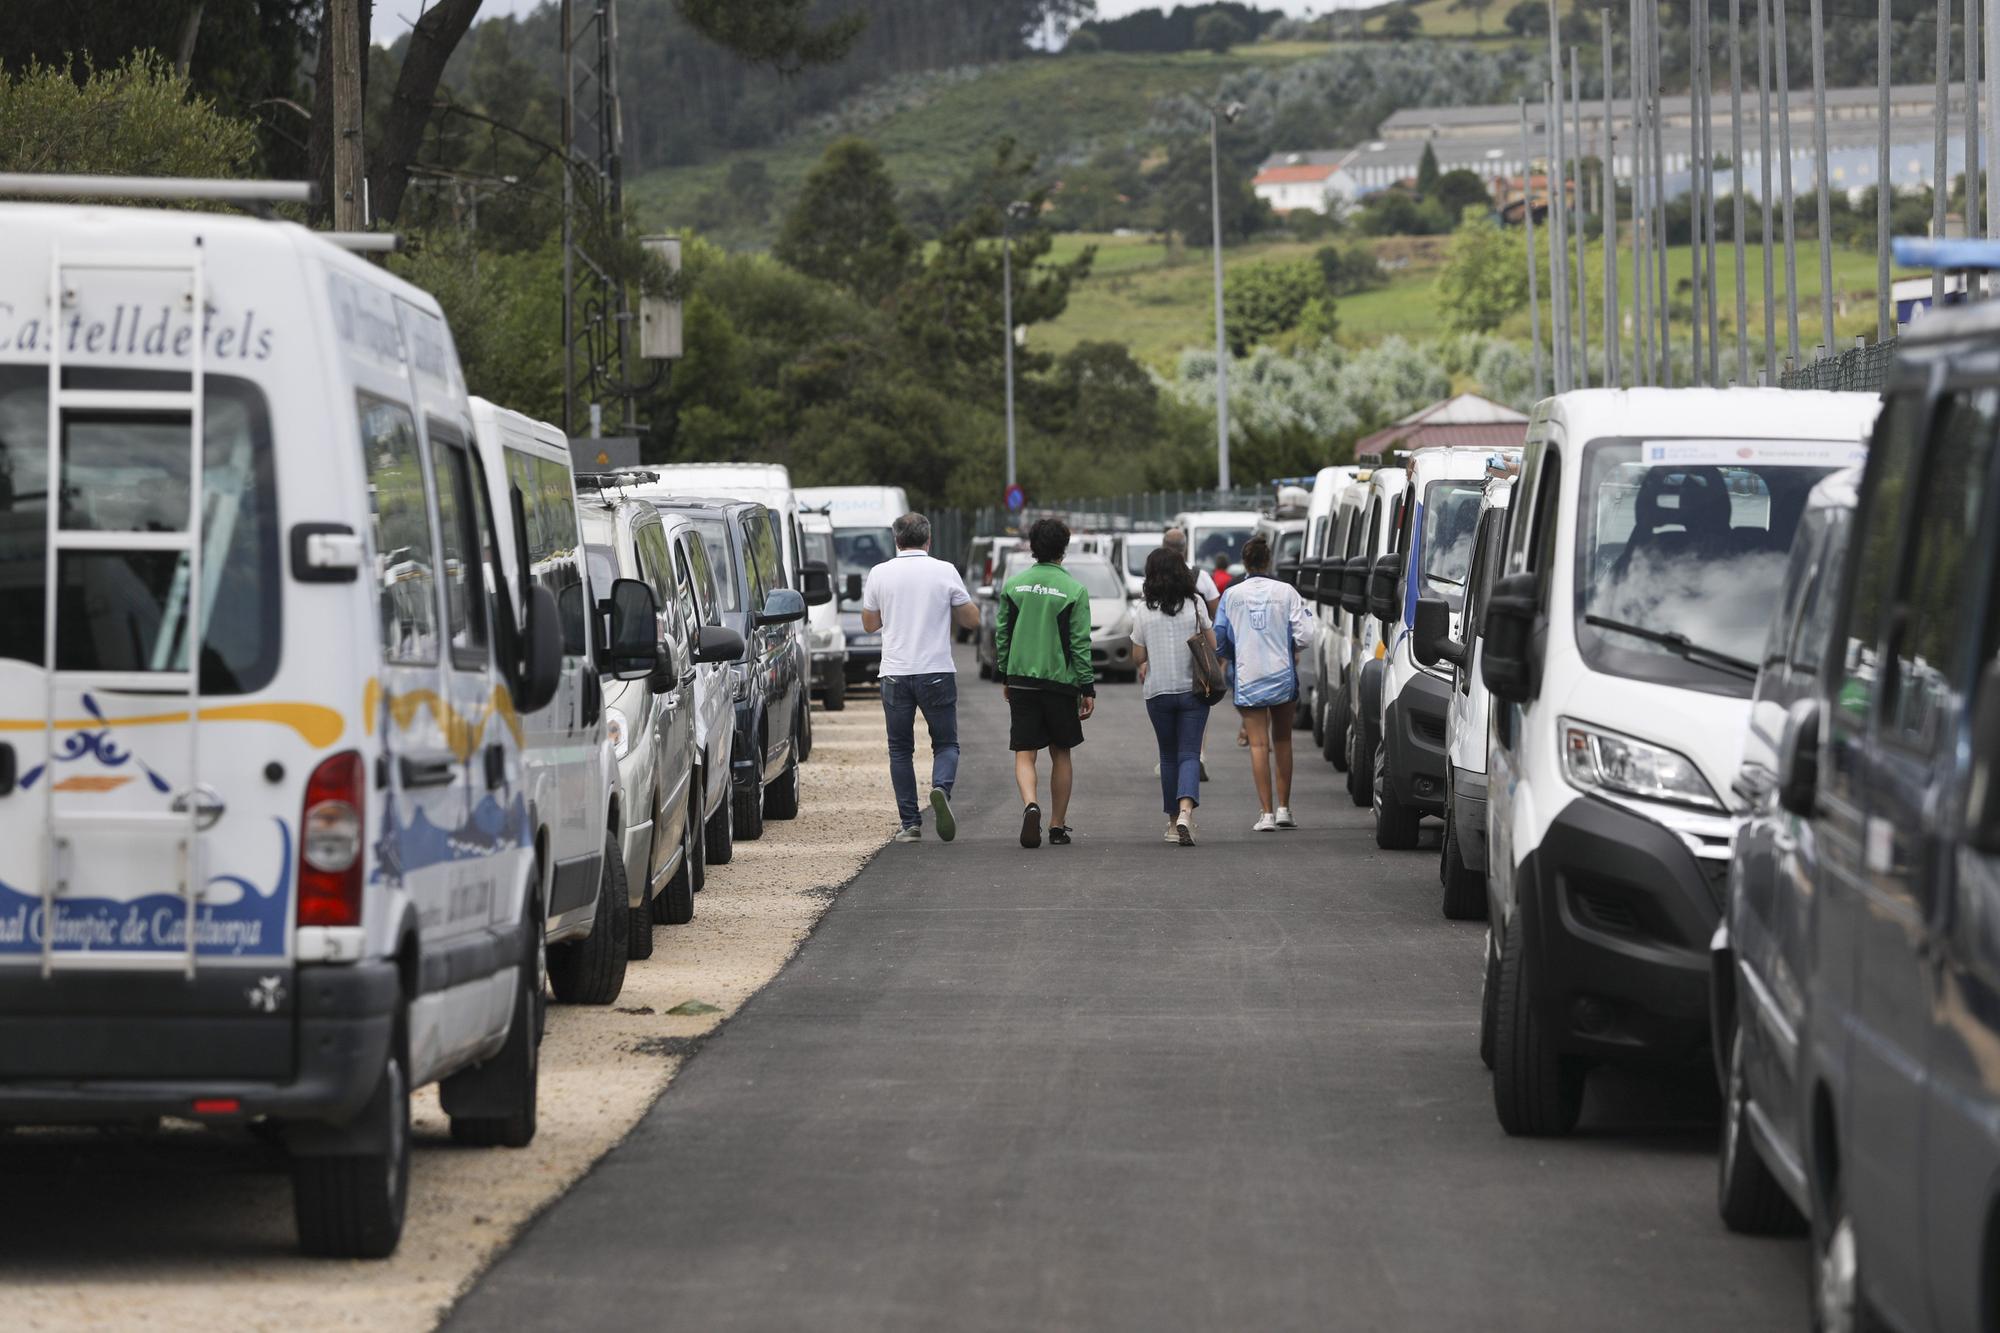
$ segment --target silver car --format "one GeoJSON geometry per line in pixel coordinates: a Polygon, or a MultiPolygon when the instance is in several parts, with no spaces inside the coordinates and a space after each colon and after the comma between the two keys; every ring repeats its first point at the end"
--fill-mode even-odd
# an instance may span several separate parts
{"type": "MultiPolygon", "coordinates": [[[[1108,679],[1136,680],[1132,649],[1133,620],[1131,598],[1126,594],[1125,581],[1106,558],[1089,555],[1075,555],[1063,560],[1063,568],[1081,583],[1091,599],[1091,657],[1093,669],[1108,679]]],[[[981,598],[981,620],[975,654],[981,679],[996,677],[997,595],[981,598]]],[[[992,586],[995,590],[1010,577],[1034,563],[1032,555],[1025,551],[1008,552],[992,586]]]]}

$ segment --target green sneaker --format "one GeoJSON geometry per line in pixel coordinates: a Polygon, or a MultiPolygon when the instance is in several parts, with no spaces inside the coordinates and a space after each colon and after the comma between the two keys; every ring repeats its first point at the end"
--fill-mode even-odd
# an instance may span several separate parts
{"type": "Polygon", "coordinates": [[[932,788],[930,795],[930,803],[934,813],[935,829],[940,840],[946,842],[953,841],[956,831],[955,818],[950,805],[948,793],[941,788],[932,788]]]}

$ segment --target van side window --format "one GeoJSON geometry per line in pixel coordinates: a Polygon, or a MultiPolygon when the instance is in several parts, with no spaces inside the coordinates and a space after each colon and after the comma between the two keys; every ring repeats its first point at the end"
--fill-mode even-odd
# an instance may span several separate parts
{"type": "Polygon", "coordinates": [[[550,588],[557,600],[566,656],[582,657],[590,653],[590,638],[575,505],[570,470],[565,464],[547,459],[535,459],[538,495],[532,495],[540,512],[544,547],[539,553],[531,546],[537,581],[550,588]]]}
{"type": "Polygon", "coordinates": [[[1900,630],[1895,645],[1895,673],[1882,683],[1893,692],[1884,701],[1884,737],[1927,753],[1936,745],[1950,716],[1952,684],[1965,626],[1958,606],[1966,554],[1973,549],[1993,447],[2000,390],[1981,388],[1954,392],[1941,399],[1920,468],[1919,490],[1910,523],[1911,539],[1899,584],[1900,630]]]}
{"type": "Polygon", "coordinates": [[[680,614],[691,635],[703,621],[695,593],[693,574],[690,569],[687,544],[684,539],[674,544],[673,556],[675,583],[675,595],[680,607],[680,614]]]}
{"type": "Polygon", "coordinates": [[[536,459],[512,448],[504,451],[510,486],[522,492],[526,522],[524,536],[530,551],[530,560],[540,560],[550,548],[544,528],[543,512],[539,503],[540,487],[536,459]]]}
{"type": "Polygon", "coordinates": [[[374,541],[380,586],[379,620],[382,646],[388,661],[413,664],[433,664],[438,660],[432,524],[414,420],[405,406],[362,393],[358,398],[360,430],[369,477],[374,541]]]}
{"type": "Polygon", "coordinates": [[[484,580],[468,456],[462,437],[443,423],[428,419],[434,487],[436,491],[448,629],[453,666],[481,670],[489,664],[484,580]]]}
{"type": "Polygon", "coordinates": [[[744,515],[741,525],[750,567],[753,611],[761,611],[773,590],[783,586],[781,562],[778,557],[771,525],[753,513],[744,515]]]}
{"type": "Polygon", "coordinates": [[[723,605],[707,545],[698,535],[691,534],[684,542],[684,548],[695,584],[695,591],[702,623],[718,626],[722,625],[721,613],[723,605]]]}
{"type": "Polygon", "coordinates": [[[682,635],[671,565],[662,526],[655,523],[639,527],[635,534],[641,566],[647,582],[654,592],[669,633],[678,639],[682,635]]]}
{"type": "Polygon", "coordinates": [[[1561,491],[1561,458],[1553,447],[1545,446],[1541,460],[1542,478],[1534,494],[1534,507],[1528,540],[1525,546],[1526,570],[1536,574],[1537,604],[1546,607],[1551,572],[1554,567],[1561,491]]]}
{"type": "Polygon", "coordinates": [[[1840,682],[1834,693],[1833,727],[1841,727],[1843,716],[1852,727],[1866,726],[1878,685],[1876,656],[1885,605],[1897,555],[1902,509],[1925,416],[1924,391],[1918,389],[1890,395],[1878,420],[1870,448],[1870,460],[1850,542],[1853,576],[1834,650],[1841,653],[1840,682]]]}
{"type": "Polygon", "coordinates": [[[1816,545],[1819,563],[1803,596],[1798,620],[1789,651],[1789,663],[1793,671],[1802,675],[1817,676],[1823,668],[1845,564],[1849,515],[1846,511],[1829,512],[1822,538],[1816,545]]]}

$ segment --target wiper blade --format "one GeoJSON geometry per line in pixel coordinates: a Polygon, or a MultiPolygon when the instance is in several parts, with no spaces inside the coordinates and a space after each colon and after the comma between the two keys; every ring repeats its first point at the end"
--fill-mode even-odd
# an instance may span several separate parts
{"type": "Polygon", "coordinates": [[[1759,673],[1756,663],[1698,645],[1682,633],[1658,630],[1593,614],[1585,614],[1584,619],[1586,623],[1596,627],[1625,633],[1670,649],[1689,661],[1718,668],[1754,680],[1759,673]]]}

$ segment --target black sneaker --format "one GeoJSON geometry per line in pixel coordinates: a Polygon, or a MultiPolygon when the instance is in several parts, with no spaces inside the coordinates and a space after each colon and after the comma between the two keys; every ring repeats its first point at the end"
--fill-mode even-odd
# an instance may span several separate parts
{"type": "Polygon", "coordinates": [[[1053,845],[1071,845],[1071,829],[1067,826],[1052,826],[1049,830],[1049,842],[1053,845]]]}
{"type": "Polygon", "coordinates": [[[1023,848],[1038,848],[1041,844],[1041,809],[1037,803],[1030,803],[1024,808],[1020,836],[1020,843],[1023,848]]]}

